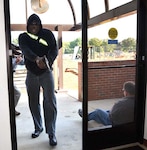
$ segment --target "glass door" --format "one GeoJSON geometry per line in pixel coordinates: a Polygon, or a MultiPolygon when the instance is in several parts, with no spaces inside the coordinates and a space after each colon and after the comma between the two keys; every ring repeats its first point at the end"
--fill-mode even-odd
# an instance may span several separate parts
{"type": "MultiPolygon", "coordinates": [[[[95,150],[107,148],[136,142],[142,142],[143,138],[143,119],[138,119],[143,117],[144,113],[145,91],[145,56],[145,46],[140,50],[141,45],[136,42],[142,40],[139,35],[140,35],[142,31],[142,27],[137,28],[137,21],[140,25],[142,21],[140,12],[142,8],[138,7],[138,13],[106,24],[101,25],[97,28],[94,28],[94,32],[98,32],[99,35],[104,34],[106,29],[108,31],[105,39],[96,38],[94,37],[90,39],[88,38],[91,32],[87,27],[87,1],[82,0],[82,52],[83,74],[83,116],[83,148],[87,150],[91,149],[95,150]],[[135,33],[136,37],[132,37],[131,30],[135,33]],[[128,21],[131,25],[129,31],[128,21]],[[128,30],[124,34],[124,29],[128,30]],[[122,28],[118,28],[121,24],[122,28]],[[141,87],[142,91],[138,88],[141,87]]],[[[143,34],[143,32],[142,35],[147,36],[143,34]]]]}

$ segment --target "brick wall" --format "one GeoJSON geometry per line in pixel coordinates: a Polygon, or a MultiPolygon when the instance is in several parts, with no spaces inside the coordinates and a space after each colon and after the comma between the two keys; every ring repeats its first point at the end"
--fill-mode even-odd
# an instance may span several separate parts
{"type": "MultiPolygon", "coordinates": [[[[133,81],[135,81],[135,66],[134,66],[136,62],[135,60],[123,60],[119,61],[108,61],[92,62],[88,62],[88,100],[99,100],[106,99],[119,98],[123,96],[122,87],[123,83],[130,80],[133,81]]],[[[78,64],[78,98],[81,102],[82,100],[82,65],[80,61],[78,64]]]]}

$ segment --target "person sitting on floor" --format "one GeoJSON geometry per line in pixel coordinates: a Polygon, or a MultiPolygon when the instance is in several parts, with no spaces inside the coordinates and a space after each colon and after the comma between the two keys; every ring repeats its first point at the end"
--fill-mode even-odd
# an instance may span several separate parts
{"type": "MultiPolygon", "coordinates": [[[[123,89],[124,96],[121,100],[114,104],[111,110],[106,111],[101,109],[97,109],[92,112],[88,114],[88,121],[93,120],[94,120],[98,123],[100,123],[104,125],[110,125],[114,126],[126,123],[129,123],[134,121],[134,112],[135,94],[135,83],[132,81],[128,81],[123,84],[123,89]]],[[[81,117],[83,116],[83,114],[82,109],[79,109],[78,112],[81,117]]]]}

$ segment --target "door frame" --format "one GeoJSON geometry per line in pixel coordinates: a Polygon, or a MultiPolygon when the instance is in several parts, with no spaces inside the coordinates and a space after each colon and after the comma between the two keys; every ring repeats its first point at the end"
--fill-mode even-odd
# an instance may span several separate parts
{"type": "MultiPolygon", "coordinates": [[[[82,49],[85,51],[82,51],[83,76],[83,106],[82,106],[84,114],[83,115],[83,130],[83,138],[82,142],[84,150],[92,149],[101,148],[101,146],[110,147],[127,143],[136,142],[138,142],[143,143],[144,123],[145,110],[146,92],[146,73],[147,61],[146,59],[147,53],[145,50],[147,47],[147,33],[146,29],[147,23],[146,17],[147,19],[147,2],[142,0],[138,0],[137,5],[137,18],[138,16],[137,23],[137,44],[138,42],[137,49],[137,54],[136,61],[137,59],[136,76],[136,89],[137,93],[136,98],[141,100],[135,101],[138,106],[138,107],[134,109],[137,111],[136,124],[130,124],[128,125],[130,133],[135,132],[135,136],[133,133],[130,138],[126,139],[123,143],[118,140],[114,138],[111,138],[113,140],[105,139],[104,137],[104,143],[99,144],[99,140],[103,138],[97,139],[97,134],[102,135],[110,135],[107,137],[111,137],[114,131],[115,132],[119,131],[120,128],[108,129],[97,131],[88,132],[87,115],[88,83],[88,74],[87,51],[87,0],[82,0],[82,49]],[[107,146],[106,142],[108,142],[107,146]],[[143,87],[141,88],[138,87],[143,87]]],[[[13,90],[13,75],[11,70],[12,70],[11,58],[9,54],[11,47],[10,21],[9,2],[9,0],[4,0],[5,25],[6,34],[7,50],[8,72],[8,83],[9,91],[10,113],[11,135],[12,146],[12,150],[17,150],[16,129],[15,117],[14,112],[14,103],[13,99],[14,95],[13,90]]],[[[121,128],[125,130],[126,126],[121,128]]],[[[124,138],[126,138],[126,135],[124,135],[124,138]]]]}
{"type": "Polygon", "coordinates": [[[11,34],[10,19],[10,15],[9,0],[4,0],[4,8],[5,26],[6,40],[6,44],[7,64],[8,80],[8,86],[9,98],[9,102],[10,118],[11,135],[11,140],[12,150],[17,150],[17,142],[16,127],[15,114],[14,97],[13,79],[13,73],[12,58],[11,41],[11,34]]]}
{"type": "Polygon", "coordinates": [[[88,59],[87,55],[88,50],[87,45],[87,11],[88,13],[87,4],[87,0],[82,0],[82,62],[83,68],[82,66],[83,72],[83,103],[82,107],[83,111],[83,121],[82,125],[83,129],[83,137],[82,141],[83,150],[91,150],[91,149],[95,150],[117,146],[131,143],[138,142],[143,143],[144,125],[145,108],[146,94],[146,69],[147,65],[146,58],[145,60],[147,54],[146,54],[145,50],[147,47],[147,45],[145,41],[147,41],[147,35],[145,28],[146,26],[147,28],[147,20],[144,18],[147,18],[147,2],[146,2],[142,0],[137,1],[137,47],[136,54],[137,52],[136,59],[136,94],[135,107],[135,113],[136,118],[134,123],[130,123],[125,125],[112,128],[102,129],[100,130],[88,131],[88,119],[87,117],[88,111],[87,105],[88,107],[88,63],[87,59],[88,59]]]}

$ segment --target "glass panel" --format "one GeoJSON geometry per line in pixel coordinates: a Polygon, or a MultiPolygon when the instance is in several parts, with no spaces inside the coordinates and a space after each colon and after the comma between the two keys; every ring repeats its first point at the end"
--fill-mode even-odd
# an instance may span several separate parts
{"type": "MultiPolygon", "coordinates": [[[[129,81],[135,81],[136,55],[136,25],[137,27],[136,18],[136,14],[131,16],[127,17],[98,26],[92,29],[88,30],[89,51],[88,60],[88,114],[89,112],[88,119],[89,117],[88,126],[88,130],[95,130],[115,126],[111,121],[107,124],[104,123],[104,113],[108,115],[109,119],[109,112],[106,112],[111,110],[115,103],[116,103],[123,99],[121,98],[126,96],[124,91],[122,91],[124,82],[129,81]],[[109,31],[111,28],[115,28],[118,34],[114,40],[109,37],[109,31]],[[97,121],[93,120],[99,115],[100,115],[101,120],[97,121]],[[89,113],[96,111],[94,110],[98,109],[97,114],[89,113]]],[[[128,112],[128,116],[134,112],[134,108],[133,101],[132,106],[129,110],[132,112],[128,112]]],[[[124,107],[127,108],[127,102],[124,107]]],[[[127,120],[126,120],[125,124],[128,123],[127,120]]],[[[123,124],[125,123],[121,120],[123,124]]]]}
{"type": "Polygon", "coordinates": [[[123,5],[133,0],[109,0],[109,8],[110,10],[122,5],[123,5]]]}
{"type": "Polygon", "coordinates": [[[104,13],[105,11],[105,7],[104,0],[88,0],[89,7],[90,13],[90,18],[91,18],[100,14],[104,13]]]}
{"type": "Polygon", "coordinates": [[[25,1],[16,0],[14,1],[9,1],[10,3],[10,18],[11,24],[22,24],[26,23],[26,19],[25,15],[26,17],[25,6],[25,1]]]}
{"type": "MultiPolygon", "coordinates": [[[[42,14],[38,14],[42,21],[42,23],[47,24],[47,23],[54,24],[74,24],[72,13],[70,6],[68,2],[69,1],[63,0],[59,0],[61,1],[55,0],[51,1],[49,1],[49,7],[48,11],[42,14]]],[[[25,5],[25,1],[22,1],[16,0],[14,4],[14,1],[10,1],[10,11],[11,17],[10,15],[11,21],[11,23],[18,24],[22,24],[26,23],[26,18],[25,5]]],[[[29,17],[32,13],[36,13],[32,10],[31,5],[31,1],[29,0],[27,0],[27,14],[29,17]]]]}
{"type": "Polygon", "coordinates": [[[118,31],[118,35],[116,39],[119,41],[117,42],[119,42],[126,38],[131,37],[135,38],[136,40],[136,34],[137,20],[136,22],[137,18],[135,13],[134,15],[133,15],[126,17],[125,17],[121,19],[112,21],[108,23],[102,24],[95,27],[91,28],[88,29],[88,39],[94,38],[103,39],[109,39],[109,37],[108,32],[111,27],[112,29],[112,27],[117,29],[118,31]]]}
{"type": "MultiPolygon", "coordinates": [[[[51,0],[53,1],[49,1],[49,10],[45,13],[40,15],[41,19],[44,21],[41,21],[45,24],[49,23],[52,24],[73,24],[73,19],[71,10],[69,5],[67,1],[65,0],[51,0]]],[[[30,14],[33,13],[31,9],[28,9],[28,13],[30,14]]]]}

